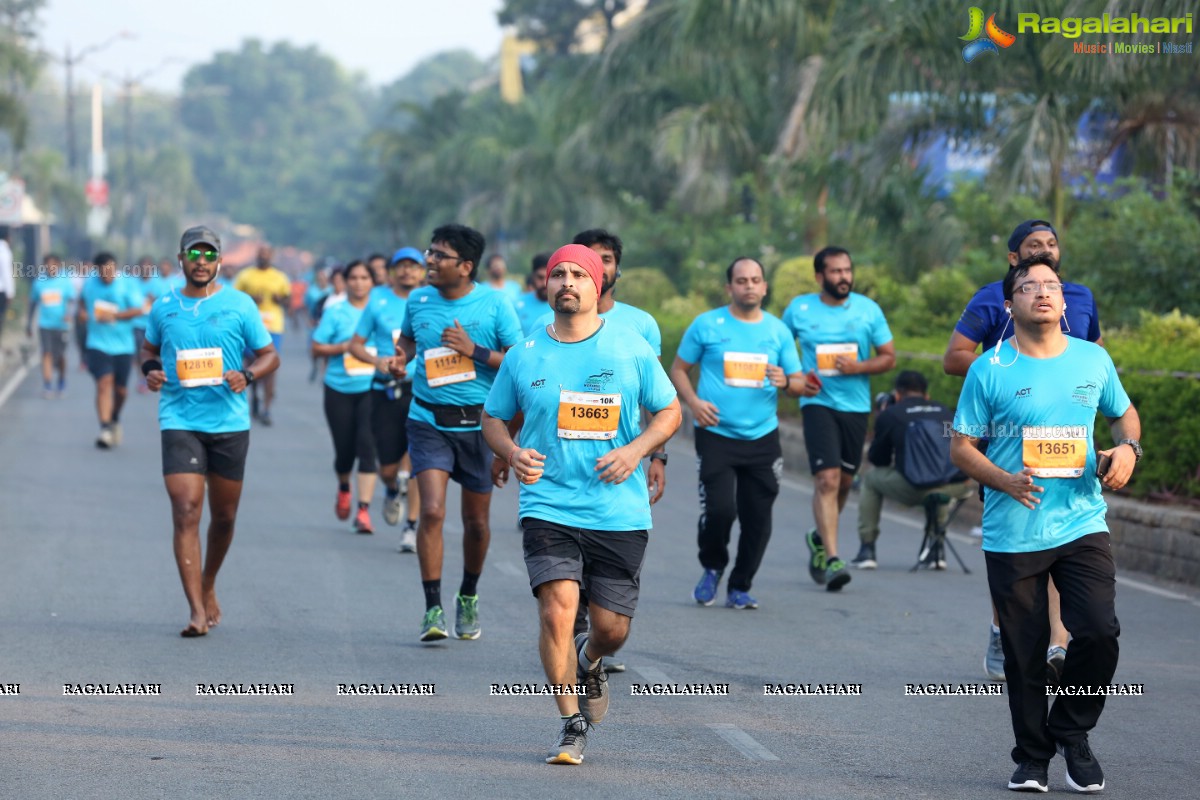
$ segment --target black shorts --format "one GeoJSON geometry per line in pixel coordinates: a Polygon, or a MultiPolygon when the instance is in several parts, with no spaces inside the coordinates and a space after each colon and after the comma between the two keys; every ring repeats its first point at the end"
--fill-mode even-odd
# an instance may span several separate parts
{"type": "Polygon", "coordinates": [[[95,349],[88,348],[85,353],[88,369],[93,378],[97,380],[109,374],[113,375],[115,384],[123,387],[127,385],[132,363],[132,354],[111,355],[95,349]]]}
{"type": "Polygon", "coordinates": [[[803,429],[811,472],[815,475],[818,471],[839,467],[846,473],[855,474],[862,463],[864,443],[868,425],[869,413],[842,412],[820,405],[809,404],[802,407],[803,429]]]}
{"type": "Polygon", "coordinates": [[[372,428],[378,460],[381,465],[398,464],[408,449],[407,421],[412,398],[411,383],[399,385],[400,395],[393,394],[395,400],[389,400],[387,390],[374,388],[371,390],[372,400],[372,428]]]}
{"type": "Polygon", "coordinates": [[[481,431],[445,431],[428,424],[410,419],[406,422],[413,476],[431,468],[444,471],[465,490],[481,494],[490,494],[493,488],[491,480],[491,462],[493,455],[486,443],[481,431]]]}
{"type": "Polygon", "coordinates": [[[524,556],[532,590],[536,597],[539,585],[556,580],[576,580],[591,602],[609,610],[632,618],[636,609],[640,586],[640,576],[649,534],[646,530],[620,531],[597,531],[571,527],[526,516],[522,520],[524,556]]]}
{"type": "Polygon", "coordinates": [[[69,330],[39,328],[39,336],[42,355],[49,355],[56,360],[64,358],[69,342],[69,330]]]}
{"type": "Polygon", "coordinates": [[[249,430],[224,433],[209,433],[180,430],[161,430],[163,475],[187,473],[205,475],[211,472],[231,481],[242,481],[249,444],[249,430]]]}

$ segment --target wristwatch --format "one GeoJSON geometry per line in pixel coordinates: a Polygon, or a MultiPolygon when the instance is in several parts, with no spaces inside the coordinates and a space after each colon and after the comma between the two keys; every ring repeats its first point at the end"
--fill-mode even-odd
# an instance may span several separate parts
{"type": "Polygon", "coordinates": [[[1143,449],[1141,446],[1139,441],[1135,439],[1123,439],[1118,442],[1117,446],[1127,444],[1131,446],[1135,454],[1135,463],[1139,462],[1143,455],[1143,449]]]}
{"type": "Polygon", "coordinates": [[[668,453],[664,451],[660,452],[655,452],[650,455],[650,459],[660,461],[665,465],[668,463],[668,453]]]}
{"type": "Polygon", "coordinates": [[[247,385],[251,384],[255,379],[254,373],[248,369],[242,369],[241,372],[244,376],[246,380],[247,385]]]}

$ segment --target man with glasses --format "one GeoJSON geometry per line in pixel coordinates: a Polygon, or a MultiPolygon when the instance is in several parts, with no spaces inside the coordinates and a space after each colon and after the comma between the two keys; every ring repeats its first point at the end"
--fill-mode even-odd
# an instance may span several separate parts
{"type": "MultiPolygon", "coordinates": [[[[955,328],[944,355],[943,366],[947,374],[965,376],[970,366],[979,356],[978,349],[987,354],[1012,331],[1011,319],[1004,310],[1003,281],[996,281],[980,289],[968,304],[955,328]]],[[[1008,262],[1010,271],[1021,260],[1040,253],[1049,257],[1056,273],[1061,267],[1060,244],[1054,227],[1046,220],[1031,219],[1021,222],[1013,231],[1008,241],[1008,262]]],[[[1063,282],[1064,314],[1060,323],[1066,335],[1102,344],[1097,306],[1090,290],[1083,285],[1063,282]]],[[[1047,654],[1047,683],[1057,683],[1071,635],[1059,617],[1059,593],[1051,579],[1049,593],[1052,636],[1047,654]]],[[[1000,640],[999,621],[994,607],[988,643],[984,661],[985,674],[992,680],[1005,681],[1004,658],[1000,640]]],[[[986,437],[982,449],[986,453],[986,437]]]]}
{"type": "Polygon", "coordinates": [[[955,417],[951,454],[955,465],[986,487],[983,521],[983,542],[991,597],[998,613],[1016,745],[1011,757],[1018,766],[1007,788],[1047,792],[1047,765],[1057,749],[1066,759],[1066,783],[1078,792],[1102,791],[1105,777],[1087,741],[1104,707],[1104,696],[1095,691],[1110,684],[1117,667],[1119,624],[1115,614],[1115,573],[1101,487],[1116,491],[1126,485],[1141,454],[1139,419],[1104,348],[1066,335],[1060,325],[1065,312],[1062,286],[1052,256],[1040,254],[1018,262],[1002,283],[1006,314],[1012,317],[1014,333],[985,358],[976,360],[968,371],[955,417]],[[1048,582],[1052,576],[1060,592],[1062,617],[1074,638],[1063,664],[1061,683],[1064,690],[1047,713],[1045,653],[1049,643],[1048,582]],[[1093,449],[1096,411],[1108,418],[1115,446],[1105,451],[1093,449]],[[984,434],[991,438],[986,456],[977,448],[984,434]]]}
{"type": "MultiPolygon", "coordinates": [[[[397,525],[409,495],[408,474],[400,470],[408,449],[407,425],[412,397],[412,380],[397,381],[386,371],[389,360],[395,355],[410,294],[419,287],[425,268],[423,254],[412,246],[395,251],[390,268],[390,285],[374,287],[350,345],[350,352],[353,357],[376,367],[372,383],[372,427],[380,465],[379,473],[385,487],[384,519],[391,526],[397,525]]],[[[414,487],[399,550],[405,553],[415,552],[419,493],[414,487]]]]}
{"type": "Polygon", "coordinates": [[[404,354],[390,359],[387,366],[392,376],[400,381],[407,376],[407,362],[416,359],[413,374],[413,401],[407,424],[409,450],[421,500],[417,547],[426,606],[419,641],[434,642],[449,636],[440,597],[446,493],[450,478],[461,485],[464,573],[456,599],[455,637],[476,640],[480,635],[477,585],[490,543],[491,455],[481,433],[482,408],[506,351],[521,339],[521,328],[511,303],[502,295],[474,281],[486,241],[481,233],[464,225],[452,224],[437,228],[424,255],[429,285],[410,293],[397,345],[404,354]]]}
{"type": "Polygon", "coordinates": [[[277,369],[280,361],[255,304],[244,294],[215,282],[220,269],[220,239],[213,231],[203,226],[187,229],[181,239],[179,259],[187,284],[159,298],[153,305],[146,331],[142,368],[149,390],[163,392],[159,406],[164,481],[171,502],[174,525],[174,553],[191,616],[180,636],[200,637],[223,620],[215,592],[215,579],[232,542],[249,442],[250,417],[245,388],[277,369]],[[199,527],[207,485],[210,514],[207,558],[202,561],[199,527]],[[243,356],[248,350],[254,357],[243,369],[243,356]]]}
{"type": "MultiPolygon", "coordinates": [[[[272,339],[276,352],[281,351],[283,334],[285,330],[285,309],[290,299],[291,287],[286,274],[272,265],[273,251],[269,245],[261,245],[258,250],[255,266],[242,269],[235,279],[234,288],[249,294],[258,308],[260,316],[272,339]]],[[[275,394],[275,376],[273,372],[264,377],[262,384],[263,395],[260,403],[257,385],[251,388],[253,413],[262,425],[269,426],[273,423],[270,411],[275,394]]],[[[252,360],[253,353],[246,353],[247,360],[252,360]]]]}

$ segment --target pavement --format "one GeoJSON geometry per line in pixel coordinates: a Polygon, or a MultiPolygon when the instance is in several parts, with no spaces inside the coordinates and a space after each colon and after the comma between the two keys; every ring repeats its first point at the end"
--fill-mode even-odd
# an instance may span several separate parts
{"type": "MultiPolygon", "coordinates": [[[[809,482],[789,474],[775,508],[775,534],[753,588],[760,609],[735,611],[698,605],[689,596],[701,572],[695,555],[696,485],[689,441],[672,442],[666,498],[657,506],[633,634],[621,656],[629,671],[612,676],[610,716],[592,732],[582,767],[544,765],[560,724],[550,697],[492,696],[491,684],[544,683],[536,649],[536,609],[524,572],[513,485],[494,496],[492,548],[480,587],[483,636],[426,646],[416,640],[423,604],[415,556],[396,553],[400,530],[384,524],[375,498],[375,536],[356,535],[333,515],[332,447],[298,335],[287,337],[274,427],[254,429],[236,537],[218,583],[225,621],[204,639],[181,639],[188,612],[172,558],[170,508],[162,485],[155,396],[132,393],[123,418],[125,444],[112,452],[96,451],[92,384],[72,354],[67,397],[43,401],[37,374],[25,375],[0,410],[0,796],[17,798],[639,797],[1006,798],[1012,736],[1005,696],[905,696],[906,684],[980,684],[990,611],[979,543],[958,531],[951,538],[972,571],[910,572],[921,536],[917,514],[889,508],[879,544],[880,569],[861,573],[838,595],[809,580],[802,537],[811,520],[809,482]],[[765,696],[764,684],[862,684],[859,696],[765,696]],[[338,684],[434,684],[433,695],[339,696],[338,684]],[[632,696],[635,684],[728,685],[728,696],[632,696]],[[292,684],[292,695],[198,696],[197,684],[292,684]],[[156,696],[77,696],[63,687],[85,684],[161,684],[156,696]]],[[[1124,572],[1117,591],[1123,650],[1115,682],[1144,685],[1143,696],[1113,697],[1091,739],[1113,798],[1185,797],[1200,778],[1193,745],[1200,708],[1200,601],[1195,592],[1124,572]]],[[[451,606],[462,564],[456,493],[451,493],[443,599],[451,606]]],[[[857,551],[854,497],[840,525],[844,557],[857,551]]],[[[1067,791],[1060,757],[1050,770],[1051,791],[1067,791]]]]}

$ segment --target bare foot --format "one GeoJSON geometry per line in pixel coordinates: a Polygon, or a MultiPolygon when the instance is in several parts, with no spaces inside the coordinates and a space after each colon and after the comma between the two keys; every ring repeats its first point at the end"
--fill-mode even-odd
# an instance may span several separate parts
{"type": "Polygon", "coordinates": [[[203,636],[207,634],[209,626],[206,622],[203,614],[193,614],[187,627],[180,632],[180,635],[185,638],[191,638],[203,636]]]}
{"type": "Polygon", "coordinates": [[[215,589],[207,589],[205,593],[204,601],[207,614],[207,627],[216,627],[221,622],[222,616],[220,607],[215,594],[215,589]]]}

